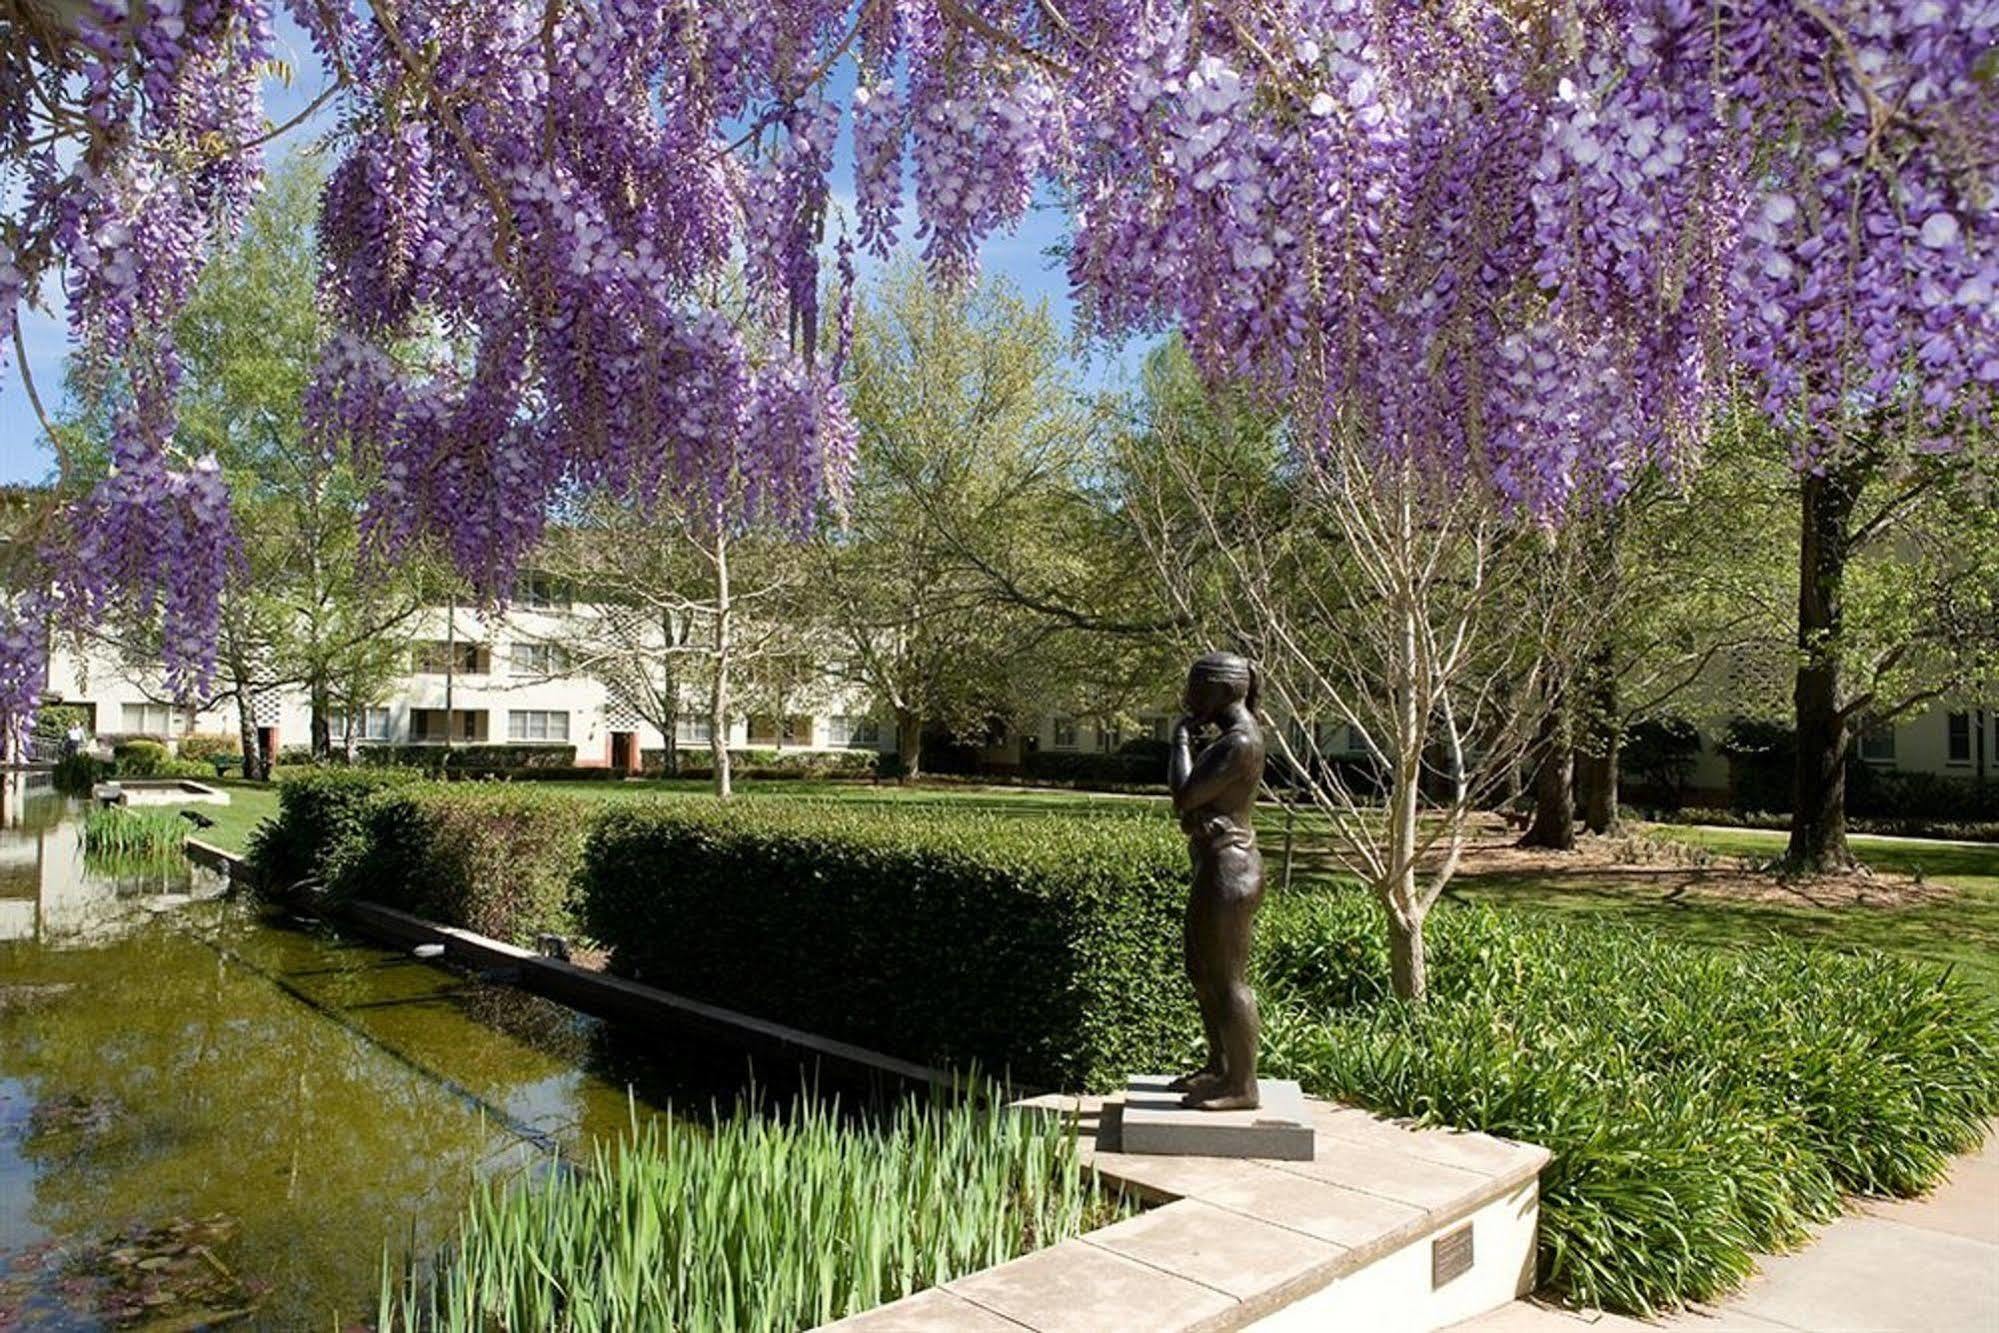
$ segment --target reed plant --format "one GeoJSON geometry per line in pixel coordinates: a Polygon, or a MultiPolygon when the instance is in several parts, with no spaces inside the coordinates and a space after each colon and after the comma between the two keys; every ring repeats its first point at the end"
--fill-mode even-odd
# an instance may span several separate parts
{"type": "Polygon", "coordinates": [[[83,843],[86,854],[93,858],[142,858],[177,852],[183,848],[190,825],[176,813],[156,810],[133,810],[120,806],[92,808],[86,815],[83,827],[83,843]]]}
{"type": "Polygon", "coordinates": [[[828,1101],[804,1098],[776,1117],[739,1109],[709,1126],[653,1117],[617,1143],[599,1143],[581,1165],[557,1162],[475,1186],[453,1241],[426,1262],[385,1266],[377,1320],[379,1330],[429,1331],[674,1329],[681,1332],[802,1329],[860,1312],[1078,1234],[1128,1210],[1079,1165],[1073,1131],[1052,1117],[1011,1112],[993,1095],[908,1101],[877,1121],[856,1120],[828,1101]]]}

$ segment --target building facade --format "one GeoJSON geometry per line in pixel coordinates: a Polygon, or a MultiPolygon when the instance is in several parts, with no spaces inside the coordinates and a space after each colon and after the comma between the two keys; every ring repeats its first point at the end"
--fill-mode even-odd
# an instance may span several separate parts
{"type": "MultiPolygon", "coordinates": [[[[425,609],[411,629],[407,669],[380,693],[379,701],[331,723],[335,748],[382,746],[519,746],[573,748],[576,766],[638,769],[648,753],[665,749],[666,738],[594,672],[575,645],[590,637],[577,624],[598,612],[545,596],[525,598],[498,615],[462,607],[425,609]]],[[[109,650],[79,652],[71,645],[52,651],[47,701],[82,708],[90,732],[104,742],[144,736],[174,745],[190,735],[241,736],[235,701],[211,708],[179,707],[166,696],[158,670],[124,664],[109,650]]],[[[726,743],[733,749],[893,752],[893,728],[879,725],[864,691],[816,681],[781,718],[750,712],[731,718],[726,743]]],[[[311,742],[312,705],[303,687],[282,686],[263,691],[252,704],[259,745],[270,757],[311,742]]],[[[676,738],[682,750],[708,747],[711,733],[704,697],[685,690],[676,738]]]]}

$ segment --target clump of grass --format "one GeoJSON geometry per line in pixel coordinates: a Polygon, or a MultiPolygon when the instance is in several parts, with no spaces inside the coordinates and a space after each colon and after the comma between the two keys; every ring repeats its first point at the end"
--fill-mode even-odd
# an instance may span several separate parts
{"type": "Polygon", "coordinates": [[[828,1104],[808,1099],[775,1119],[740,1110],[708,1128],[654,1119],[616,1145],[600,1143],[580,1168],[560,1165],[476,1186],[453,1242],[427,1264],[385,1270],[376,1326],[382,1330],[597,1330],[601,1329],[784,1330],[816,1326],[998,1263],[1099,1225],[1122,1210],[1078,1164],[1073,1133],[1051,1117],[1010,1112],[992,1095],[961,1101],[908,1101],[877,1125],[855,1123],[828,1104]]]}
{"type": "Polygon", "coordinates": [[[1263,962],[1268,1072],[1302,1079],[1309,1090],[1400,1115],[1542,1143],[1556,1154],[1542,1181],[1541,1279],[1583,1304],[1640,1313],[1715,1298],[1750,1275],[1756,1254],[1790,1248],[1840,1211],[1843,1193],[1913,1195],[1942,1179],[1952,1156],[1976,1146],[1999,1103],[1999,1013],[1983,994],[1925,963],[1818,948],[1775,935],[1752,949],[1679,944],[1625,925],[1556,923],[1479,907],[1441,910],[1430,921],[1430,999],[1420,1010],[1390,999],[1382,913],[1360,894],[1320,894],[1279,902],[1266,927],[1263,962]]]}
{"type": "Polygon", "coordinates": [[[190,826],[175,813],[155,810],[133,810],[120,806],[93,808],[86,815],[83,828],[83,842],[86,854],[95,857],[150,857],[182,850],[190,826]]]}

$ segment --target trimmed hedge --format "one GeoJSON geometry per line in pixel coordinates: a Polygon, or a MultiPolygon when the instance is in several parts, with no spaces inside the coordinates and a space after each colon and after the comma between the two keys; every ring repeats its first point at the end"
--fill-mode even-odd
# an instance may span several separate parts
{"type": "Polygon", "coordinates": [[[1074,784],[1079,786],[1160,787],[1165,783],[1166,763],[1149,754],[1038,750],[1024,754],[1021,767],[1022,776],[1033,781],[1074,784]]]}
{"type": "Polygon", "coordinates": [[[350,859],[365,851],[364,813],[370,800],[382,792],[420,780],[421,774],[413,770],[335,766],[306,767],[284,773],[278,781],[279,814],[251,830],[247,856],[264,883],[280,893],[309,878],[330,885],[350,859]]]}
{"type": "Polygon", "coordinates": [[[545,768],[574,768],[576,764],[576,747],[568,744],[532,744],[470,743],[445,747],[439,744],[369,744],[358,747],[356,752],[359,763],[371,767],[407,767],[456,773],[461,770],[488,771],[545,768]]]}
{"type": "Polygon", "coordinates": [[[585,931],[612,949],[612,969],[683,994],[937,1066],[976,1062],[1037,1086],[1110,1089],[1136,1071],[1176,1067],[1189,1058],[1197,1026],[1181,967],[1180,928],[1186,888],[1186,848],[1168,821],[1126,816],[999,817],[939,810],[847,809],[836,804],[741,798],[729,805],[684,801],[615,806],[602,813],[586,845],[582,909],[585,931]]]}
{"type": "MultiPolygon", "coordinates": [[[[1963,822],[1917,816],[1897,817],[1849,815],[1845,823],[1849,834],[1973,841],[1999,842],[1999,820],[1963,822]]],[[[1792,818],[1786,814],[1758,811],[1741,811],[1708,807],[1688,807],[1672,812],[1659,812],[1654,816],[1661,822],[1787,832],[1792,818]]]]}
{"type": "Polygon", "coordinates": [[[554,793],[486,783],[416,784],[373,794],[361,811],[360,852],[342,862],[330,887],[338,897],[358,897],[526,947],[542,932],[569,933],[575,928],[571,908],[584,839],[596,803],[554,793]]]}
{"type": "Polygon", "coordinates": [[[1999,1015],[1988,998],[1932,966],[1875,954],[1844,954],[1774,936],[1756,950],[1682,944],[1615,923],[1573,924],[1482,908],[1445,907],[1430,918],[1430,998],[1420,1010],[1390,1000],[1383,913],[1361,893],[1321,892],[1275,901],[1262,930],[1265,1072],[1386,1112],[1542,1143],[1556,1154],[1542,1181],[1541,1279],[1582,1304],[1638,1312],[1717,1297],[1751,1273],[1755,1255],[1803,1242],[1809,1226],[1838,1215],[1843,1192],[1913,1195],[1943,1179],[1950,1156],[1975,1147],[1999,1104],[1999,1015]]]}
{"type": "MultiPolygon", "coordinates": [[[[883,760],[893,758],[868,749],[820,750],[731,749],[731,775],[737,779],[795,779],[862,778],[880,775],[883,760]]],[[[678,777],[693,779],[711,778],[714,769],[707,746],[681,746],[678,777]]],[[[649,749],[641,752],[641,771],[648,776],[663,776],[666,751],[649,749]]]]}

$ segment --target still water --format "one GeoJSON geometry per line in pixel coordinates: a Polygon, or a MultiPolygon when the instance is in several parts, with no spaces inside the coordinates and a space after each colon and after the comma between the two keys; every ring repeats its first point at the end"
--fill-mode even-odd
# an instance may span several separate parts
{"type": "Polygon", "coordinates": [[[56,796],[23,799],[15,776],[0,829],[0,1328],[343,1328],[371,1316],[384,1248],[429,1247],[444,1238],[476,1174],[518,1168],[623,1129],[633,1115],[732,1099],[749,1072],[741,1057],[702,1048],[665,1052],[563,1008],[403,954],[344,939],[323,926],[217,898],[219,878],[178,861],[112,868],[85,862],[78,809],[56,796]]]}

